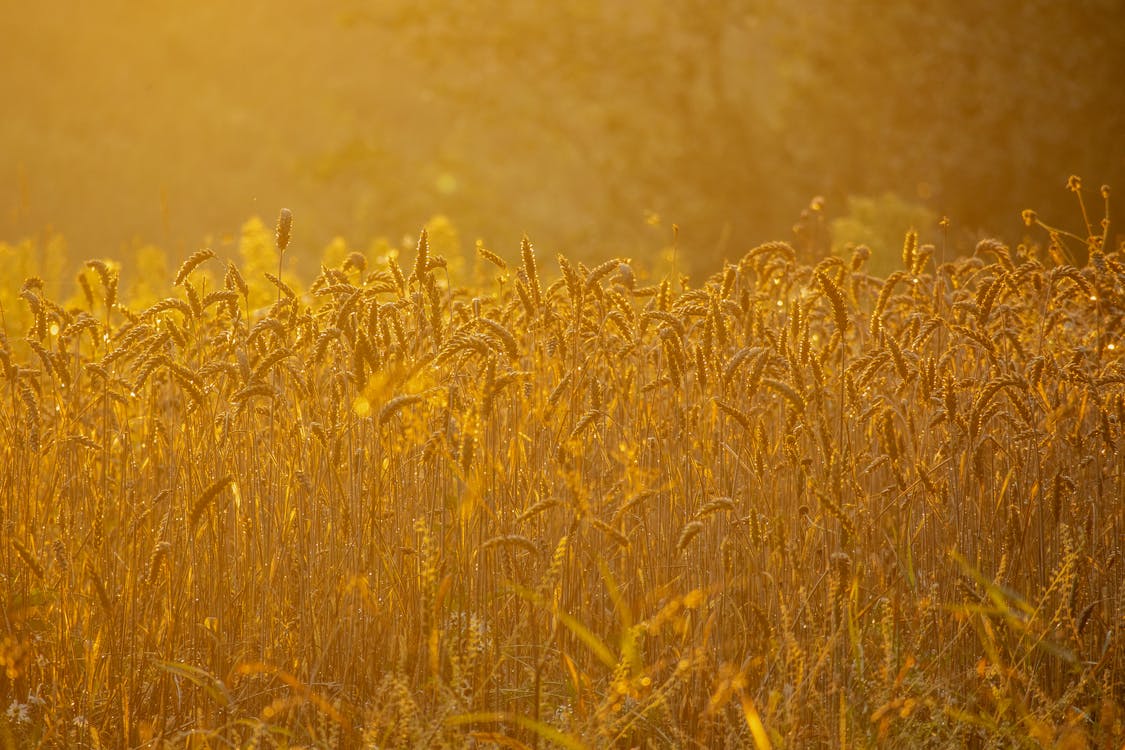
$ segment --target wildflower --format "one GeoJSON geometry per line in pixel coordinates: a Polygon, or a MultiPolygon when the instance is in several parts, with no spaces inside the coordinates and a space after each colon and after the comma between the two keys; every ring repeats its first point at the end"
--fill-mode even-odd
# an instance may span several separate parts
{"type": "Polygon", "coordinates": [[[9,722],[16,724],[25,724],[31,721],[29,704],[20,703],[14,699],[4,713],[9,722]]]}

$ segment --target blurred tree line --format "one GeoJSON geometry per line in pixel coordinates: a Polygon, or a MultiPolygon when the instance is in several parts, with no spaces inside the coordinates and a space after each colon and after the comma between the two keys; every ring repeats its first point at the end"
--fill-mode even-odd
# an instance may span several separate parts
{"type": "MultiPolygon", "coordinates": [[[[1119,0],[1020,0],[881,3],[873,0],[672,0],[630,4],[584,0],[557,4],[490,0],[455,5],[435,1],[390,2],[361,18],[386,32],[386,42],[419,59],[438,96],[457,105],[451,127],[461,131],[463,152],[475,155],[470,183],[507,182],[521,201],[538,202],[545,217],[559,201],[570,208],[557,218],[573,222],[576,242],[597,249],[601,237],[619,241],[644,231],[638,220],[645,208],[680,225],[685,242],[700,260],[739,256],[750,244],[785,235],[813,196],[824,196],[830,214],[848,211],[847,196],[884,194],[952,218],[966,240],[980,229],[1018,234],[1019,210],[1033,205],[1041,214],[1077,218],[1073,197],[1064,188],[1069,173],[1083,174],[1094,197],[1103,181],[1125,187],[1125,86],[1125,20],[1119,0]]],[[[492,196],[471,189],[460,196],[467,214],[488,213],[492,196]]]]}
{"type": "MultiPolygon", "coordinates": [[[[247,0],[158,7],[108,0],[61,14],[42,4],[10,4],[0,18],[24,30],[7,44],[0,76],[10,107],[0,124],[0,238],[18,239],[51,224],[69,240],[76,258],[115,254],[125,244],[151,240],[180,256],[207,242],[234,247],[242,220],[255,212],[269,221],[284,204],[297,216],[296,242],[322,248],[337,233],[357,244],[385,235],[395,245],[436,214],[447,215],[468,243],[479,236],[498,251],[513,254],[524,231],[541,247],[593,258],[658,253],[679,225],[679,254],[700,271],[761,241],[790,238],[797,223],[810,256],[850,239],[897,245],[907,218],[932,242],[937,216],[948,215],[962,250],[983,230],[1016,241],[1024,230],[1018,212],[1029,207],[1071,229],[1082,226],[1066,178],[1078,173],[1095,204],[1102,182],[1125,191],[1125,9],[1120,0],[910,0],[893,4],[868,0],[567,0],[479,0],[455,4],[444,0],[247,0]]],[[[897,256],[898,246],[872,248],[897,256]]]]}

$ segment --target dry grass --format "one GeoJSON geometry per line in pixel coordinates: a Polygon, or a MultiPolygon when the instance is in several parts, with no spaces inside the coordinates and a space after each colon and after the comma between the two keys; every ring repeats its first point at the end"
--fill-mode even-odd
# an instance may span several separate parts
{"type": "MultiPolygon", "coordinates": [[[[117,296],[116,270],[97,260],[79,306],[64,308],[25,285],[31,328],[0,342],[4,409],[0,410],[2,609],[0,746],[630,747],[1009,746],[1120,747],[1125,737],[1125,573],[1119,549],[1125,534],[1124,258],[1099,246],[1087,268],[1059,265],[1031,248],[984,241],[974,257],[933,268],[932,250],[907,237],[903,269],[885,281],[864,273],[864,254],[802,266],[786,243],[765,244],[694,289],[669,278],[647,286],[643,270],[615,260],[591,270],[560,257],[557,282],[526,239],[516,260],[482,249],[476,270],[489,280],[466,289],[422,238],[412,272],[353,253],[302,291],[274,275],[253,279],[229,265],[222,288],[212,288],[206,252],[186,259],[166,300],[136,312],[117,296]],[[247,301],[265,289],[273,305],[253,313],[247,301]]],[[[1048,227],[1053,258],[1068,240],[1048,227]]],[[[276,234],[288,243],[288,216],[276,234]]]]}

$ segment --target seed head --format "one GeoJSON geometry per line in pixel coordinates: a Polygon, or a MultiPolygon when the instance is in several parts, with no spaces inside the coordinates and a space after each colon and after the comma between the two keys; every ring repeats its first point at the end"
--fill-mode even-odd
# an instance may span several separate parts
{"type": "Polygon", "coordinates": [[[292,213],[290,209],[286,208],[282,208],[279,214],[276,231],[276,239],[277,247],[280,251],[284,251],[289,243],[290,239],[292,222],[292,213]]]}

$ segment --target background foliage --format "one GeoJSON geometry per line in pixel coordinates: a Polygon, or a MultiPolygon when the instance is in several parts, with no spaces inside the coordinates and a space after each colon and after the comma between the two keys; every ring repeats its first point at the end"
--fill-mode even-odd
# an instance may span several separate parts
{"type": "MultiPolygon", "coordinates": [[[[19,28],[1,51],[0,80],[9,106],[0,124],[0,236],[14,241],[52,227],[70,242],[72,260],[118,252],[142,238],[179,252],[207,243],[234,251],[242,218],[291,204],[302,219],[303,236],[320,248],[338,232],[354,240],[411,233],[437,211],[448,216],[467,238],[510,243],[524,230],[545,246],[589,258],[654,253],[677,222],[684,256],[700,270],[721,256],[735,260],[756,242],[787,236],[812,197],[825,196],[828,218],[849,217],[847,197],[891,194],[936,216],[949,215],[960,248],[970,248],[979,225],[1015,236],[1022,207],[1057,213],[1068,173],[1082,174],[1091,184],[1125,184],[1125,104],[1118,78],[1125,67],[1125,27],[1117,0],[897,3],[876,8],[864,0],[606,2],[337,2],[329,7],[306,0],[149,6],[112,0],[59,11],[48,4],[6,4],[0,14],[7,28],[19,28]]],[[[903,226],[875,228],[898,237],[903,226]]]]}

